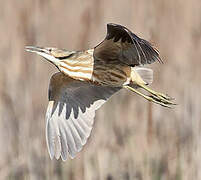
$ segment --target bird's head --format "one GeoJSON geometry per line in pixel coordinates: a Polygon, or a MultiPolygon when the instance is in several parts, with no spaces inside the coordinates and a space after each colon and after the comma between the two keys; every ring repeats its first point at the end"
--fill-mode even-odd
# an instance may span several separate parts
{"type": "Polygon", "coordinates": [[[31,52],[37,53],[39,55],[43,57],[58,67],[60,59],[61,60],[67,59],[73,56],[76,52],[74,51],[69,51],[56,48],[50,47],[43,47],[45,48],[41,47],[31,46],[26,46],[25,49],[26,51],[31,52]]]}

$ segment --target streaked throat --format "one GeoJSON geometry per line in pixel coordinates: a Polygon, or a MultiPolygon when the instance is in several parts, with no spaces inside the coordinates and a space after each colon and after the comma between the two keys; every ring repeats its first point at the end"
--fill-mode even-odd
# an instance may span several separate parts
{"type": "Polygon", "coordinates": [[[94,60],[93,55],[93,51],[88,50],[88,51],[83,52],[78,55],[74,57],[63,60],[59,60],[59,62],[58,67],[60,71],[69,76],[75,79],[76,79],[84,81],[86,80],[90,81],[92,79],[94,60]]]}

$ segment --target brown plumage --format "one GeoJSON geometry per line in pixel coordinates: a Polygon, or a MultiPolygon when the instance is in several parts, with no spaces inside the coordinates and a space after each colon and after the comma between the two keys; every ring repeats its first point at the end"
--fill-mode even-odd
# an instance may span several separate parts
{"type": "Polygon", "coordinates": [[[166,107],[169,107],[174,104],[169,96],[153,91],[146,86],[151,83],[153,79],[153,71],[150,69],[142,67],[142,65],[153,63],[154,61],[162,62],[156,49],[154,49],[148,41],[140,38],[123,26],[115,24],[108,24],[106,38],[98,45],[95,48],[84,51],[70,51],[54,48],[44,48],[29,46],[25,47],[27,51],[34,52],[40,55],[56,66],[60,71],[51,77],[49,88],[49,103],[46,115],[46,136],[49,153],[51,158],[56,157],[57,159],[61,156],[62,160],[66,160],[68,155],[72,158],[80,151],[90,135],[94,120],[96,110],[116,92],[123,88],[129,89],[148,100],[166,107]],[[137,88],[142,88],[147,91],[151,95],[146,95],[137,90],[137,88]]]}

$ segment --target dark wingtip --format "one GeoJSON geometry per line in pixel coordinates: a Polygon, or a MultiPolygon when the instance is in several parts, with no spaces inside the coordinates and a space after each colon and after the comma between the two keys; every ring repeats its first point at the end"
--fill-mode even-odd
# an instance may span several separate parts
{"type": "Polygon", "coordinates": [[[157,60],[160,64],[164,64],[164,63],[160,56],[158,54],[157,60]]]}
{"type": "Polygon", "coordinates": [[[162,64],[164,64],[164,63],[160,56],[159,51],[155,46],[151,44],[151,45],[155,52],[157,56],[157,61],[162,64]]]}

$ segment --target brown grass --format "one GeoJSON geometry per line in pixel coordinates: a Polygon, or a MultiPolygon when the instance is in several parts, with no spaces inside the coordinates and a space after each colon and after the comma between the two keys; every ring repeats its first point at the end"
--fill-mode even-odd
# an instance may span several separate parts
{"type": "Polygon", "coordinates": [[[25,179],[40,180],[50,179],[93,180],[133,179],[144,180],[157,180],[161,179],[174,180],[201,180],[201,144],[200,140],[201,134],[201,70],[201,4],[199,0],[184,1],[180,0],[163,1],[159,0],[141,0],[109,1],[105,0],[71,1],[56,1],[52,0],[40,1],[29,1],[25,0],[13,1],[1,1],[0,12],[0,110],[0,179],[21,180],[25,179]],[[124,90],[112,97],[97,114],[95,126],[88,143],[75,159],[64,162],[55,160],[51,161],[48,154],[45,139],[45,114],[47,103],[47,92],[50,75],[57,70],[37,56],[24,52],[24,45],[54,46],[71,50],[84,49],[95,46],[105,37],[107,22],[121,23],[131,29],[139,35],[151,41],[159,48],[161,55],[164,60],[164,66],[156,63],[152,66],[155,72],[155,80],[152,86],[156,89],[174,96],[179,105],[174,109],[169,110],[156,105],[150,104],[143,99],[132,93],[124,90]]]}

